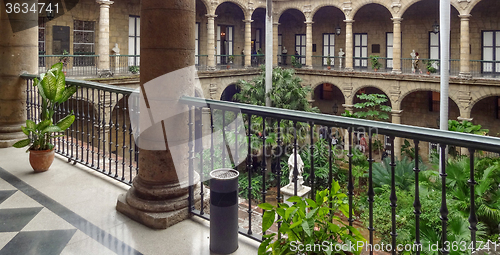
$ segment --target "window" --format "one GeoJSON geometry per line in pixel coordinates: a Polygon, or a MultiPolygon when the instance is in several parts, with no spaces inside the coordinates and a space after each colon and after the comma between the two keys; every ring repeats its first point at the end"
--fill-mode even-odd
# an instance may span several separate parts
{"type": "Polygon", "coordinates": [[[429,92],[429,111],[432,112],[439,112],[440,110],[440,93],[438,92],[429,92]]]}
{"type": "MultiPolygon", "coordinates": [[[[278,34],[278,55],[284,54],[281,52],[283,51],[282,44],[282,35],[280,34],[278,34]]],[[[282,62],[282,57],[278,57],[278,63],[281,64],[282,62]]]]}
{"type": "Polygon", "coordinates": [[[200,27],[200,23],[196,22],[195,29],[195,65],[199,65],[199,47],[200,27]]]}
{"type": "Polygon", "coordinates": [[[435,60],[432,65],[436,70],[439,70],[440,49],[440,35],[439,33],[429,32],[429,59],[434,60],[435,60]]]}
{"type": "Polygon", "coordinates": [[[136,16],[129,16],[129,34],[128,55],[129,55],[135,56],[133,57],[129,57],[128,60],[128,65],[131,66],[140,66],[140,17],[136,16]]]}
{"type": "Polygon", "coordinates": [[[261,29],[256,29],[255,36],[255,49],[257,53],[260,48],[262,52],[261,45],[261,29]]]}
{"type": "Polygon", "coordinates": [[[482,46],[482,60],[484,61],[482,65],[482,73],[500,73],[500,63],[495,62],[500,60],[500,31],[483,31],[482,34],[483,39],[482,46]]]}
{"type": "Polygon", "coordinates": [[[392,61],[393,55],[393,33],[391,32],[387,32],[386,35],[386,51],[387,65],[386,63],[387,68],[393,68],[393,59],[392,61]]]}
{"type": "Polygon", "coordinates": [[[295,47],[296,55],[298,54],[299,56],[297,57],[301,64],[305,64],[306,45],[306,35],[304,34],[296,34],[295,37],[295,47]]]}
{"type": "Polygon", "coordinates": [[[234,27],[232,26],[218,25],[217,28],[217,50],[216,54],[218,55],[217,58],[217,64],[227,64],[227,56],[233,55],[233,35],[234,27]]]}
{"type": "Polygon", "coordinates": [[[329,65],[334,66],[335,46],[335,34],[331,33],[326,33],[324,34],[323,35],[323,56],[330,56],[330,60],[331,64],[327,63],[327,57],[323,57],[323,63],[324,67],[329,65]]]}
{"type": "MultiPolygon", "coordinates": [[[[74,33],[73,44],[73,55],[95,55],[95,21],[85,21],[75,20],[73,29],[74,33]]],[[[88,57],[75,57],[73,63],[74,66],[91,66],[95,65],[94,58],[88,57]]]]}
{"type": "Polygon", "coordinates": [[[367,34],[365,33],[355,33],[354,36],[354,67],[361,67],[366,68],[367,66],[367,56],[368,58],[367,51],[367,34]]]}
{"type": "MultiPolygon", "coordinates": [[[[39,55],[46,55],[45,40],[45,19],[42,17],[41,16],[38,20],[38,25],[39,23],[38,30],[38,43],[39,55]]],[[[43,57],[39,57],[39,66],[45,66],[45,58],[43,57]]]]}

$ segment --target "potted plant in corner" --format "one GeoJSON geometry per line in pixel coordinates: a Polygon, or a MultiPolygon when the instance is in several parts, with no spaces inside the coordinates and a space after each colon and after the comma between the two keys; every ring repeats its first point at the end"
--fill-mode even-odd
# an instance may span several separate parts
{"type": "Polygon", "coordinates": [[[433,60],[428,60],[424,63],[426,64],[427,74],[430,75],[432,73],[436,73],[437,71],[437,67],[439,64],[439,63],[433,60]]]}
{"type": "Polygon", "coordinates": [[[228,56],[228,59],[229,63],[227,65],[227,69],[230,69],[230,67],[233,63],[235,57],[233,56],[235,55],[232,55],[228,56]]]}
{"type": "Polygon", "coordinates": [[[382,67],[382,64],[378,61],[379,57],[378,55],[370,55],[371,65],[373,70],[376,71],[382,67]]]}
{"type": "Polygon", "coordinates": [[[33,85],[37,87],[39,95],[41,96],[41,103],[40,122],[36,123],[31,120],[26,120],[26,126],[21,126],[22,132],[28,136],[28,138],[15,143],[12,147],[21,148],[27,146],[30,153],[29,159],[31,165],[35,172],[42,172],[48,170],[54,159],[54,145],[50,143],[52,138],[63,136],[64,135],[56,135],[53,133],[61,132],[69,128],[74,121],[75,117],[72,112],[54,124],[54,114],[59,105],[69,99],[76,91],[76,86],[70,86],[66,87],[65,74],[62,72],[63,62],[54,64],[45,74],[41,74],[39,79],[35,78],[33,85]]]}
{"type": "Polygon", "coordinates": [[[331,70],[331,66],[332,62],[329,54],[326,59],[327,67],[328,70],[331,70]]]}

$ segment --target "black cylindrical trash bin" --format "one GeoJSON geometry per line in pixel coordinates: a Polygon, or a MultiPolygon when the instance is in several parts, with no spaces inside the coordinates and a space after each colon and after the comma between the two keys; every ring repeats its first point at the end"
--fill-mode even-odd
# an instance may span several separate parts
{"type": "Polygon", "coordinates": [[[232,253],[238,249],[238,180],[239,172],[233,169],[218,169],[209,173],[211,178],[210,183],[210,250],[215,253],[226,254],[232,253]]]}

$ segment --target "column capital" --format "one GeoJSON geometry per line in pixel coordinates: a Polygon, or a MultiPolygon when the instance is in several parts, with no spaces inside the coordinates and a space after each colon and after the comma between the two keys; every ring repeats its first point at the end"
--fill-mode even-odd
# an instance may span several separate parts
{"type": "Polygon", "coordinates": [[[209,19],[213,19],[217,17],[219,15],[211,14],[206,14],[205,16],[209,19]]]}
{"type": "Polygon", "coordinates": [[[243,20],[244,23],[251,23],[255,20],[248,19],[243,20]]]}
{"type": "Polygon", "coordinates": [[[307,25],[311,25],[315,22],[311,21],[305,21],[304,23],[307,25]]]}
{"type": "Polygon", "coordinates": [[[473,15],[469,14],[462,14],[457,16],[462,20],[469,20],[469,18],[473,15]]]}
{"type": "Polygon", "coordinates": [[[473,118],[468,117],[470,118],[464,117],[457,117],[457,120],[461,121],[465,121],[463,120],[467,121],[472,122],[473,118]]]}
{"type": "Polygon", "coordinates": [[[96,0],[96,4],[97,3],[101,5],[101,7],[105,7],[107,6],[109,7],[112,3],[113,5],[114,1],[104,0],[96,0]]]}
{"type": "Polygon", "coordinates": [[[351,19],[345,19],[347,20],[342,20],[346,23],[353,23],[356,21],[351,19]]]}
{"type": "Polygon", "coordinates": [[[400,17],[394,17],[396,18],[392,18],[390,19],[394,22],[393,23],[397,24],[398,23],[402,23],[400,22],[404,19],[400,17]]]}

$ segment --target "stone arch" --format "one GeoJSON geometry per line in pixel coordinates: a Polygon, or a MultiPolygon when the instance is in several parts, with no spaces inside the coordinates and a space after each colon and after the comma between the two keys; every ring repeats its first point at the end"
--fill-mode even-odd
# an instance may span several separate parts
{"type": "MultiPolygon", "coordinates": [[[[410,0],[409,2],[401,6],[401,7],[398,13],[400,13],[399,17],[400,16],[401,18],[406,11],[409,8],[414,4],[418,2],[422,1],[424,0],[410,0]]],[[[450,5],[456,9],[459,13],[463,14],[463,13],[459,11],[462,9],[455,1],[451,0],[450,3],[450,5]]],[[[440,0],[436,0],[434,1],[438,1],[440,0]]]]}
{"type": "Polygon", "coordinates": [[[225,87],[220,96],[219,100],[224,101],[234,101],[233,96],[240,91],[240,88],[235,84],[237,83],[233,83],[225,87]]]}
{"type": "Polygon", "coordinates": [[[339,3],[338,5],[334,3],[323,3],[318,5],[313,8],[310,15],[312,15],[311,16],[313,20],[315,15],[321,8],[326,7],[333,7],[337,8],[343,13],[344,13],[344,18],[345,20],[346,16],[344,12],[342,10],[342,7],[339,3]]]}
{"type": "Polygon", "coordinates": [[[387,1],[379,0],[370,0],[368,1],[364,1],[358,4],[358,1],[352,8],[352,10],[349,15],[352,18],[350,19],[354,19],[355,16],[358,11],[365,6],[371,4],[377,4],[382,6],[386,8],[388,12],[392,14],[393,13],[391,10],[390,6],[387,5],[387,1]]]}
{"type": "Polygon", "coordinates": [[[478,91],[482,92],[480,96],[471,100],[471,102],[469,108],[472,110],[476,104],[477,103],[480,101],[489,97],[496,96],[500,96],[500,90],[498,91],[488,91],[480,90],[478,91]]]}
{"type": "Polygon", "coordinates": [[[218,5],[214,7],[213,12],[215,14],[217,10],[222,4],[227,3],[232,3],[239,7],[240,9],[243,13],[244,17],[247,17],[249,14],[248,8],[246,7],[245,3],[239,0],[225,0],[218,3],[218,5]]]}
{"type": "Polygon", "coordinates": [[[331,114],[331,113],[335,114],[339,114],[344,112],[344,107],[342,106],[346,103],[346,98],[340,86],[327,81],[323,81],[312,86],[311,97],[312,106],[317,107],[322,113],[331,114]],[[333,112],[332,106],[337,105],[337,113],[333,112]],[[329,89],[326,92],[325,89],[329,89]]]}
{"type": "Polygon", "coordinates": [[[465,2],[464,4],[467,4],[465,8],[461,8],[464,9],[464,13],[462,14],[467,14],[471,13],[472,10],[481,2],[483,1],[481,0],[475,0],[477,1],[472,0],[472,2],[470,3],[465,2]]]}
{"type": "Polygon", "coordinates": [[[203,4],[206,10],[207,14],[209,13],[210,7],[210,2],[209,4],[208,0],[198,0],[195,2],[199,1],[203,4]]]}
{"type": "Polygon", "coordinates": [[[346,104],[354,104],[355,99],[357,98],[356,96],[361,89],[364,89],[372,87],[381,91],[386,95],[389,100],[390,105],[394,108],[395,103],[393,101],[390,96],[390,94],[386,87],[372,84],[366,84],[368,85],[363,85],[353,88],[353,90],[350,99],[349,97],[347,101],[346,99],[346,104]]]}
{"type": "Polygon", "coordinates": [[[480,99],[476,100],[470,109],[470,116],[466,116],[472,118],[472,123],[482,125],[483,128],[489,129],[489,135],[496,136],[500,135],[500,119],[499,117],[500,113],[497,108],[499,104],[500,99],[499,98],[500,95],[488,95],[484,96],[480,99]]]}
{"type": "MultiPolygon", "coordinates": [[[[399,107],[400,107],[403,100],[410,94],[414,92],[423,91],[427,91],[440,92],[440,90],[439,86],[435,87],[429,86],[424,86],[422,87],[418,87],[411,89],[408,90],[400,94],[399,98],[396,105],[399,107]]],[[[462,111],[458,103],[459,101],[455,96],[455,94],[449,94],[449,98],[459,107],[460,111],[462,111]]]]}
{"type": "Polygon", "coordinates": [[[277,19],[278,23],[284,13],[289,10],[296,10],[303,14],[304,18],[304,21],[306,21],[306,16],[303,11],[299,8],[295,7],[287,7],[282,9],[277,12],[276,17],[278,17],[278,21],[277,19]]]}
{"type": "Polygon", "coordinates": [[[342,90],[341,86],[335,84],[330,81],[324,80],[319,81],[321,82],[317,82],[313,85],[311,85],[311,92],[314,93],[314,90],[319,86],[325,83],[331,84],[335,87],[339,89],[344,97],[345,100],[346,98],[346,97],[342,91],[342,90]]]}

